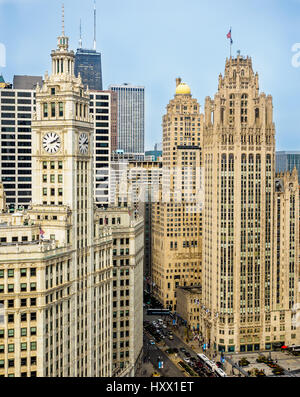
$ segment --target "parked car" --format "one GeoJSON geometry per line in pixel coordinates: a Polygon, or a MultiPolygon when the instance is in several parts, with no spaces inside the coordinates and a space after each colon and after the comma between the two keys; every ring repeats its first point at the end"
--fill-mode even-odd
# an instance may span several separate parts
{"type": "Polygon", "coordinates": [[[168,338],[169,340],[173,340],[173,338],[174,340],[173,335],[169,335],[168,338]]]}
{"type": "Polygon", "coordinates": [[[185,353],[186,357],[190,358],[191,356],[191,355],[187,350],[185,353]]]}
{"type": "Polygon", "coordinates": [[[186,349],[183,347],[182,346],[179,350],[184,353],[186,352],[186,349]]]}
{"type": "Polygon", "coordinates": [[[155,341],[154,340],[150,340],[149,343],[151,345],[155,345],[155,341]]]}

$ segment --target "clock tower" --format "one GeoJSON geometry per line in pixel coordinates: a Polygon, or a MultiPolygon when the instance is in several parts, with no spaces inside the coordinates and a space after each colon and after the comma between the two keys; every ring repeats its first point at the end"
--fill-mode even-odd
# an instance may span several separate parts
{"type": "Polygon", "coordinates": [[[33,194],[32,205],[68,205],[73,212],[82,208],[78,198],[83,200],[82,206],[85,210],[92,202],[92,197],[88,191],[91,187],[92,163],[91,141],[92,137],[92,125],[89,113],[89,94],[85,91],[80,76],[75,77],[74,70],[74,52],[68,49],[68,38],[62,31],[62,35],[58,37],[58,47],[51,53],[52,61],[52,75],[46,73],[43,87],[37,87],[36,98],[36,112],[34,116],[32,125],[33,135],[33,194]]]}
{"type": "MultiPolygon", "coordinates": [[[[71,337],[70,344],[71,356],[76,361],[77,352],[85,349],[86,359],[90,359],[90,352],[93,348],[91,340],[94,326],[93,320],[86,308],[90,308],[93,297],[92,274],[94,267],[94,227],[92,149],[92,136],[93,126],[89,112],[89,92],[84,89],[80,76],[76,77],[74,73],[74,52],[68,49],[68,40],[63,28],[62,33],[58,38],[57,49],[51,52],[52,64],[52,75],[45,74],[44,82],[42,87],[37,87],[36,94],[36,112],[32,121],[33,151],[32,155],[33,173],[33,193],[31,211],[31,219],[40,224],[40,234],[44,241],[53,240],[59,247],[63,247],[70,256],[70,306],[77,315],[70,318],[70,331],[71,337]],[[84,333],[85,338],[80,341],[77,337],[77,332],[84,333]]],[[[90,365],[81,364],[74,371],[74,375],[87,369],[87,376],[93,373],[90,365]]]]}
{"type": "MultiPolygon", "coordinates": [[[[85,90],[80,76],[76,77],[74,73],[74,53],[69,48],[69,38],[64,34],[64,24],[58,40],[56,50],[51,52],[52,64],[51,74],[46,73],[42,87],[36,88],[36,110],[32,122],[32,174],[33,188],[32,201],[28,211],[19,212],[11,215],[2,211],[0,222],[3,226],[0,232],[0,241],[10,242],[0,245],[0,269],[5,269],[7,263],[14,268],[11,273],[23,278],[31,286],[29,291],[25,286],[14,289],[18,303],[8,315],[13,318],[14,324],[8,324],[19,330],[25,320],[28,327],[36,331],[30,335],[15,333],[12,346],[28,345],[36,353],[24,367],[25,352],[16,349],[15,365],[12,369],[15,376],[24,376],[24,372],[32,376],[71,377],[112,376],[111,332],[112,307],[111,303],[112,285],[112,230],[100,230],[94,218],[93,171],[93,144],[92,139],[93,125],[89,110],[89,91],[85,90]]],[[[1,366],[0,376],[12,374],[1,366]]],[[[0,335],[7,332],[0,323],[0,335]]],[[[0,350],[0,361],[4,355],[0,350]]]]}

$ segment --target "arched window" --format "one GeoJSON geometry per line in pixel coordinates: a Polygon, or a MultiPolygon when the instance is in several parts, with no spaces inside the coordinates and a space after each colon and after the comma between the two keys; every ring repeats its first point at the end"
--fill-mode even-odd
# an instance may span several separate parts
{"type": "Polygon", "coordinates": [[[241,123],[246,123],[247,121],[247,114],[248,108],[247,110],[248,102],[248,95],[246,94],[242,94],[241,97],[241,123]]]}
{"type": "Polygon", "coordinates": [[[235,119],[234,114],[235,116],[235,111],[234,106],[235,108],[235,103],[234,98],[235,100],[235,96],[234,94],[230,94],[229,97],[229,123],[230,125],[234,124],[235,119]]]}

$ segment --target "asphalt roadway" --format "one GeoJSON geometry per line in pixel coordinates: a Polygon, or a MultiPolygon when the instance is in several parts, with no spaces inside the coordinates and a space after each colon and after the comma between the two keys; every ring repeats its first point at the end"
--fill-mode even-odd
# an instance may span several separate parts
{"type": "MultiPolygon", "coordinates": [[[[162,361],[164,362],[164,367],[156,370],[163,376],[170,377],[181,377],[186,376],[183,370],[181,370],[170,360],[168,356],[163,350],[167,350],[167,347],[174,348],[176,347],[179,351],[178,356],[184,361],[185,354],[178,349],[184,347],[186,351],[190,353],[192,357],[197,358],[197,353],[194,351],[185,343],[173,332],[173,340],[166,338],[164,340],[166,346],[158,346],[155,342],[155,345],[150,345],[149,341],[154,338],[151,335],[144,331],[144,356],[150,358],[151,363],[158,369],[158,356],[162,357],[162,361]]],[[[151,322],[159,318],[163,318],[165,325],[166,323],[164,317],[158,316],[149,316],[146,314],[144,314],[144,321],[148,320],[151,322]]],[[[172,331],[174,330],[172,325],[168,325],[168,328],[164,331],[172,331]]]]}

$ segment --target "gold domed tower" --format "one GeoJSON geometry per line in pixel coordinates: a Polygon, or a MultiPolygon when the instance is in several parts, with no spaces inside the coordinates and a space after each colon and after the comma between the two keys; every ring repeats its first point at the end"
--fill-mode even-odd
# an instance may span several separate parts
{"type": "Polygon", "coordinates": [[[153,204],[152,221],[152,268],[153,294],[165,307],[171,310],[177,310],[177,287],[184,286],[189,286],[201,283],[202,212],[199,203],[199,192],[201,188],[201,150],[202,142],[200,106],[196,99],[192,97],[190,87],[177,78],[175,95],[167,105],[166,113],[163,117],[163,180],[160,193],[161,200],[153,204]]]}
{"type": "Polygon", "coordinates": [[[176,81],[176,95],[191,95],[191,90],[189,86],[185,83],[181,81],[181,78],[177,78],[176,81]]]}

